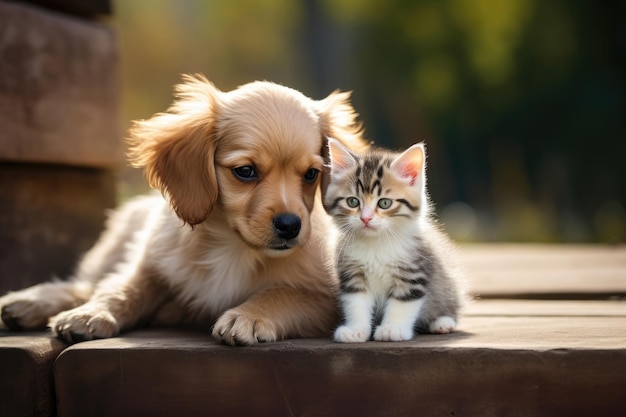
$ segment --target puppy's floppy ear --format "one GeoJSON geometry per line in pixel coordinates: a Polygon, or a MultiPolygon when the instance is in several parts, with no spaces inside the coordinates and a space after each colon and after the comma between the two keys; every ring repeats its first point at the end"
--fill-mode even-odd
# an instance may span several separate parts
{"type": "Polygon", "coordinates": [[[330,137],[336,139],[349,149],[360,152],[366,150],[369,146],[367,142],[363,140],[363,131],[362,124],[355,119],[359,116],[350,103],[351,92],[341,92],[336,90],[323,100],[317,102],[317,108],[321,133],[324,139],[323,148],[325,151],[327,147],[326,139],[330,137]]]}
{"type": "Polygon", "coordinates": [[[369,147],[369,143],[363,139],[363,131],[362,124],[355,119],[359,116],[350,103],[351,92],[341,92],[336,90],[323,100],[316,102],[320,128],[322,136],[322,147],[321,154],[326,164],[324,168],[321,183],[322,192],[324,195],[330,179],[328,165],[329,161],[328,138],[334,138],[349,149],[359,152],[366,151],[369,147]]]}
{"type": "Polygon", "coordinates": [[[214,127],[220,92],[203,75],[183,76],[184,82],[176,87],[176,100],[166,112],[157,114],[150,119],[135,122],[130,131],[128,159],[134,167],[144,167],[146,177],[151,187],[159,189],[168,198],[174,210],[181,219],[192,226],[203,222],[208,216],[217,198],[218,190],[214,162],[214,157],[217,140],[214,127]]]}

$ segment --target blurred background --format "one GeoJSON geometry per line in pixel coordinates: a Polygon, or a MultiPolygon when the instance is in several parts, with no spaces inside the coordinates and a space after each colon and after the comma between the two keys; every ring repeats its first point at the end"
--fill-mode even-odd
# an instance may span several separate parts
{"type": "MultiPolygon", "coordinates": [[[[179,82],[181,73],[203,73],[224,91],[253,80],[269,80],[289,86],[319,100],[335,89],[353,90],[353,104],[364,122],[367,138],[382,146],[400,149],[422,140],[427,142],[429,190],[439,216],[452,236],[459,241],[625,242],[626,234],[626,1],[527,0],[212,0],[117,0],[111,24],[116,28],[121,46],[124,122],[127,128],[132,120],[146,118],[170,106],[173,85],[179,82]]],[[[139,172],[125,169],[120,175],[120,199],[148,190],[139,172]]]]}

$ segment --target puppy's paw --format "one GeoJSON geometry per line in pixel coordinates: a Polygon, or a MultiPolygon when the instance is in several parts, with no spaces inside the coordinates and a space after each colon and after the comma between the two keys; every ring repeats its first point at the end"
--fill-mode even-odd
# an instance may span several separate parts
{"type": "Polygon", "coordinates": [[[230,345],[252,345],[257,343],[270,342],[277,340],[278,336],[275,326],[272,322],[266,319],[251,316],[233,309],[227,311],[218,319],[213,328],[212,334],[217,340],[230,345]]]}
{"type": "Polygon", "coordinates": [[[342,343],[360,343],[365,342],[370,339],[371,329],[369,328],[355,328],[342,325],[335,330],[334,337],[334,341],[342,343]]]}
{"type": "Polygon", "coordinates": [[[100,308],[93,308],[86,305],[74,309],[60,313],[50,319],[49,326],[56,336],[69,343],[76,343],[96,339],[109,338],[119,334],[119,327],[117,322],[113,316],[107,311],[100,308]]]}
{"type": "Polygon", "coordinates": [[[429,326],[429,331],[432,333],[441,334],[445,334],[453,332],[456,328],[456,320],[451,317],[447,316],[441,316],[432,322],[429,326]]]}
{"type": "Polygon", "coordinates": [[[4,328],[14,331],[19,330],[26,330],[45,329],[49,317],[44,305],[26,294],[10,293],[5,296],[0,298],[0,317],[4,328]]]}
{"type": "Polygon", "coordinates": [[[378,341],[403,341],[410,340],[413,336],[413,331],[412,326],[405,326],[397,324],[382,324],[378,326],[374,334],[374,339],[378,341]]]}

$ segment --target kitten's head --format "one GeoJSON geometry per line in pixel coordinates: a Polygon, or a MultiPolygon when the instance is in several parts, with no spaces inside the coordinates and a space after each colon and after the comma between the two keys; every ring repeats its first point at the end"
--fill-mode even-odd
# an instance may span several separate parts
{"type": "Polygon", "coordinates": [[[381,150],[374,150],[361,154],[351,152],[337,141],[330,138],[329,143],[330,169],[330,183],[324,196],[324,207],[342,231],[357,236],[376,236],[386,233],[395,233],[418,226],[420,219],[427,215],[428,203],[426,192],[425,160],[426,156],[423,143],[415,144],[402,153],[397,153],[381,150]]]}

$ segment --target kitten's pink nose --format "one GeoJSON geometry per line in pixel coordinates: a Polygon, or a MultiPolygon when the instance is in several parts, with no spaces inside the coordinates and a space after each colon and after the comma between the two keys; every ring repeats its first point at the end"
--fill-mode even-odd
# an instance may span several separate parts
{"type": "Polygon", "coordinates": [[[360,218],[362,222],[363,222],[365,226],[368,226],[369,222],[374,218],[375,212],[373,209],[366,205],[362,208],[360,215],[360,218]]]}

